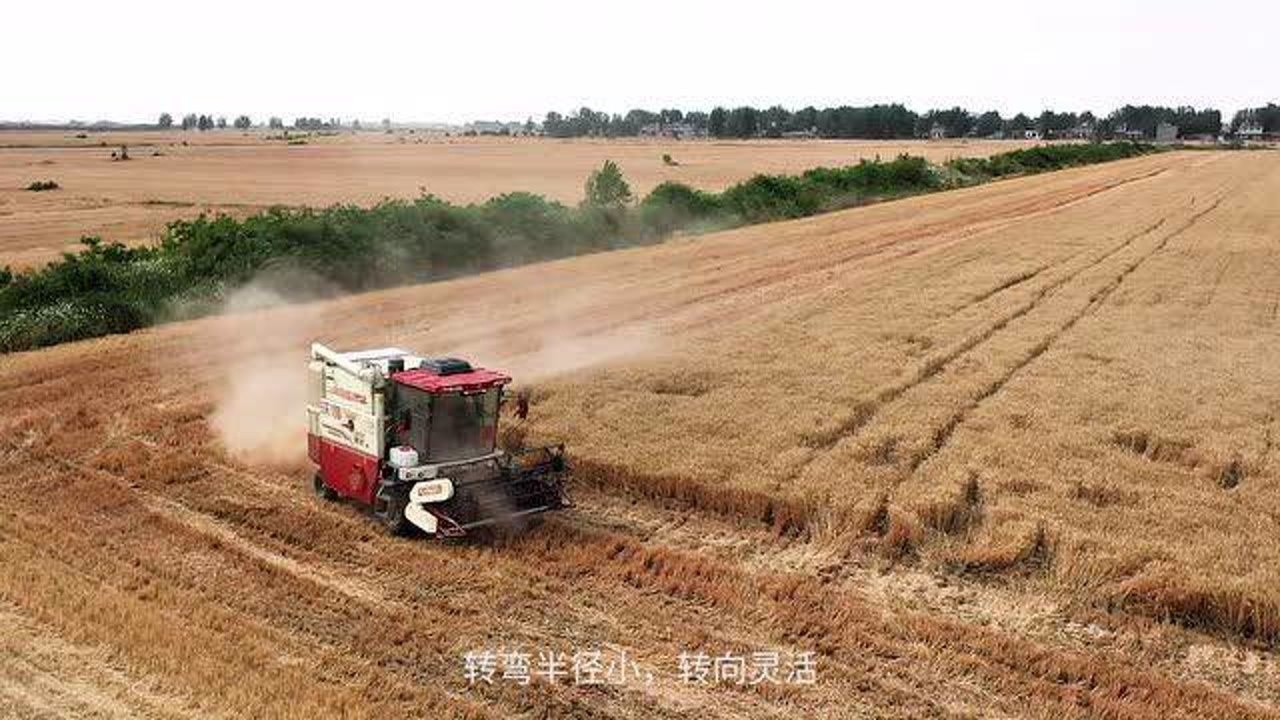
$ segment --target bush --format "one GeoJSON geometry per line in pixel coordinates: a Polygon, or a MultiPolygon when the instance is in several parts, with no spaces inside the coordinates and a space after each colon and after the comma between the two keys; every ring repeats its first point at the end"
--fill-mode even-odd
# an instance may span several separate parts
{"type": "Polygon", "coordinates": [[[26,188],[27,191],[37,192],[61,189],[60,186],[56,181],[50,180],[46,180],[42,181],[35,181],[29,184],[26,188]]]}
{"type": "Polygon", "coordinates": [[[701,191],[680,183],[666,182],[657,186],[640,204],[638,209],[641,223],[651,236],[664,236],[681,229],[723,227],[733,224],[729,215],[724,209],[719,197],[715,194],[701,191]]]}
{"type": "Polygon", "coordinates": [[[824,209],[833,209],[857,204],[869,197],[890,197],[938,189],[943,183],[933,167],[923,158],[903,155],[888,163],[863,160],[857,165],[840,168],[817,168],[806,172],[802,177],[808,182],[820,187],[825,198],[824,209]]]}
{"type": "Polygon", "coordinates": [[[821,208],[823,197],[819,187],[803,179],[792,176],[768,175],[759,175],[729,188],[721,196],[725,208],[744,222],[753,223],[803,217],[814,214],[821,208]]]}
{"type": "Polygon", "coordinates": [[[985,158],[969,158],[953,160],[947,163],[947,168],[969,179],[978,181],[1015,175],[1031,174],[1140,156],[1159,151],[1155,146],[1131,142],[1046,145],[1001,154],[985,158]]]}
{"type": "Polygon", "coordinates": [[[570,208],[537,195],[522,192],[506,194],[492,199],[479,208],[480,221],[490,228],[493,237],[492,246],[493,262],[500,266],[518,265],[544,258],[567,256],[596,246],[588,225],[581,216],[570,208]]]}

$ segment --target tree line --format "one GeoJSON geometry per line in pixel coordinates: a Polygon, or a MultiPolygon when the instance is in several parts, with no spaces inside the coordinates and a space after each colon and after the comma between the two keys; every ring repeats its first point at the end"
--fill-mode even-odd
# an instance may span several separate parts
{"type": "Polygon", "coordinates": [[[541,128],[545,135],[562,138],[587,136],[610,137],[637,136],[647,129],[680,129],[717,138],[775,138],[798,134],[827,138],[858,139],[903,139],[927,137],[937,132],[946,137],[1002,137],[1024,136],[1029,130],[1043,137],[1076,137],[1107,139],[1118,136],[1154,138],[1157,126],[1163,122],[1178,126],[1181,135],[1218,135],[1222,130],[1222,112],[1211,108],[1143,106],[1126,105],[1100,118],[1090,111],[1072,112],[1044,111],[1034,118],[1021,112],[1008,118],[996,111],[975,112],[959,107],[917,113],[900,104],[880,104],[860,107],[842,106],[819,109],[811,106],[793,111],[778,105],[763,109],[745,106],[733,108],[717,107],[708,112],[667,109],[656,111],[633,109],[624,114],[610,114],[585,107],[568,114],[548,112],[541,128]]]}
{"type": "MultiPolygon", "coordinates": [[[[205,131],[215,129],[225,129],[228,125],[227,119],[222,116],[215,118],[210,115],[190,113],[184,116],[180,122],[181,129],[205,131]]],[[[161,114],[158,119],[157,126],[162,129],[168,129],[174,126],[174,119],[172,115],[166,112],[161,114]]],[[[246,115],[242,115],[233,120],[232,126],[238,129],[247,129],[252,126],[252,120],[246,115]]]]}
{"type": "MultiPolygon", "coordinates": [[[[901,104],[879,104],[867,106],[805,107],[794,111],[777,105],[763,109],[746,106],[733,108],[719,107],[706,111],[632,109],[624,114],[612,114],[583,107],[570,113],[548,112],[539,128],[530,118],[524,131],[559,138],[588,137],[632,137],[654,130],[709,136],[715,138],[775,138],[797,135],[826,138],[891,140],[927,137],[938,134],[948,138],[973,137],[1023,137],[1029,132],[1048,138],[1072,137],[1097,140],[1154,138],[1160,123],[1175,125],[1181,137],[1236,133],[1243,127],[1260,127],[1265,133],[1280,133],[1280,106],[1274,105],[1237,111],[1230,124],[1224,126],[1222,112],[1209,108],[1126,105],[1100,118],[1090,111],[1074,112],[1044,111],[1034,117],[1021,113],[1007,117],[994,110],[975,112],[959,107],[916,112],[901,104]]],[[[345,125],[339,118],[297,117],[289,127],[310,131],[362,129],[358,120],[345,125]]],[[[227,128],[227,118],[195,113],[184,115],[179,126],[184,130],[207,130],[227,128]]],[[[250,117],[242,114],[230,124],[237,129],[249,129],[254,123],[250,117]]],[[[157,124],[163,130],[175,125],[173,115],[162,113],[157,124]]],[[[283,118],[272,116],[266,124],[269,129],[286,129],[283,118]]],[[[380,123],[385,131],[392,125],[386,118],[380,123]]]]}
{"type": "Polygon", "coordinates": [[[1266,106],[1238,111],[1233,118],[1231,126],[1232,132],[1238,132],[1246,126],[1253,126],[1268,134],[1280,134],[1280,106],[1270,103],[1266,106]]]}
{"type": "MultiPolygon", "coordinates": [[[[358,119],[346,125],[338,118],[323,119],[318,117],[304,117],[295,118],[291,127],[301,130],[335,130],[345,128],[358,130],[362,127],[358,119]]],[[[227,117],[190,113],[183,116],[179,125],[182,130],[191,130],[206,131],[215,129],[225,129],[228,125],[227,117]]],[[[167,112],[159,114],[156,126],[161,129],[169,129],[175,126],[174,116],[167,112]]],[[[240,115],[232,121],[231,126],[242,130],[255,126],[252,118],[247,115],[240,115]]],[[[286,129],[285,121],[277,116],[271,116],[266,124],[269,129],[286,129]]],[[[384,128],[390,126],[390,120],[383,120],[384,128]]]]}

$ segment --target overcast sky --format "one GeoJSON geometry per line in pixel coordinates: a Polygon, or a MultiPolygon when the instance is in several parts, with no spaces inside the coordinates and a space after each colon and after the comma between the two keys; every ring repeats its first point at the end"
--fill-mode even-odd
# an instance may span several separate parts
{"type": "Polygon", "coordinates": [[[74,2],[6,2],[4,39],[0,44],[0,119],[153,121],[160,112],[293,117],[300,115],[406,121],[518,119],[584,106],[620,113],[631,107],[700,109],[745,104],[796,107],[900,101],[917,110],[958,104],[974,110],[1036,113],[1043,109],[1107,111],[1126,102],[1217,107],[1229,115],[1238,108],[1280,101],[1279,1],[1273,0],[1196,1],[1070,0],[1051,2],[904,0],[868,3],[798,0],[764,3],[649,0],[622,4],[597,0],[438,2],[297,2],[278,0],[191,2],[129,0],[74,2]]]}

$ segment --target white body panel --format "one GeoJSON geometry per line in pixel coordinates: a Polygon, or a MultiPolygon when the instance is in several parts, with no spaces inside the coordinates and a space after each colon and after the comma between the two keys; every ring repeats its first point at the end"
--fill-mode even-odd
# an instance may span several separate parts
{"type": "Polygon", "coordinates": [[[308,369],[308,425],[311,433],[327,440],[338,443],[373,457],[383,458],[385,450],[385,399],[383,393],[385,365],[377,362],[383,352],[341,354],[318,344],[312,344],[312,360],[308,369]]]}

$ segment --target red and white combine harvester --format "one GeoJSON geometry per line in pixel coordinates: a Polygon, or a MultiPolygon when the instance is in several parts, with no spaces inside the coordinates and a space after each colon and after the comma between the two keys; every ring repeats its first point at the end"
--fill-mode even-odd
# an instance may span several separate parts
{"type": "Polygon", "coordinates": [[[452,358],[424,358],[396,348],[341,353],[313,343],[308,377],[308,449],[311,460],[319,466],[313,481],[317,494],[329,500],[346,497],[368,505],[392,533],[405,534],[415,527],[437,537],[461,537],[476,530],[566,506],[561,480],[566,470],[562,445],[510,453],[495,446],[503,389],[511,377],[452,358]]]}

